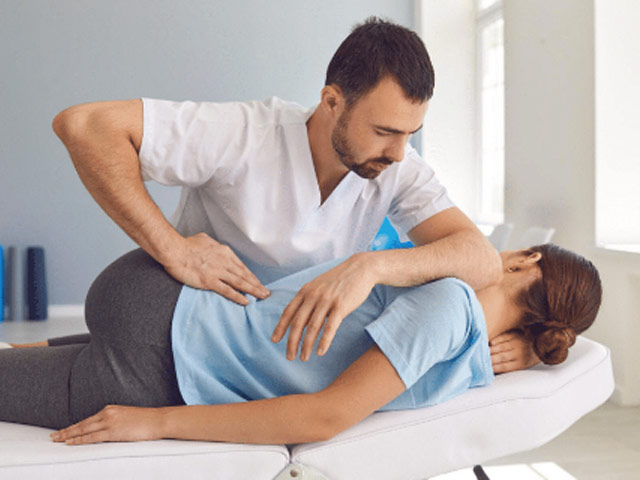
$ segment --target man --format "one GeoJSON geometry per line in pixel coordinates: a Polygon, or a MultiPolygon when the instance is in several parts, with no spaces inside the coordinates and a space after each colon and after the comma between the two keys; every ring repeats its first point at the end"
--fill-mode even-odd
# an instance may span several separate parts
{"type": "MultiPolygon", "coordinates": [[[[319,105],[313,111],[275,98],[262,102],[234,103],[180,103],[148,99],[93,103],[71,107],[57,115],[52,126],[66,146],[83,183],[107,214],[135,241],[179,281],[194,287],[213,290],[243,305],[249,303],[241,291],[262,299],[269,294],[263,284],[314,264],[334,258],[347,257],[343,263],[304,286],[283,313],[272,340],[280,341],[289,328],[287,358],[295,360],[301,342],[301,360],[308,360],[320,331],[317,355],[325,353],[342,320],[365,300],[376,283],[400,286],[418,285],[445,276],[459,277],[477,289],[493,283],[501,276],[499,256],[475,226],[449,199],[433,173],[408,144],[409,137],[421,128],[434,85],[434,72],[427,52],[419,36],[403,27],[373,17],[354,29],[331,59],[319,105]],[[147,179],[183,187],[181,200],[171,225],[143,188],[147,179]],[[398,228],[407,234],[417,247],[405,250],[366,251],[387,213],[398,228]]],[[[516,337],[499,347],[513,352],[500,354],[499,363],[504,371],[532,364],[530,350],[516,337]]]]}

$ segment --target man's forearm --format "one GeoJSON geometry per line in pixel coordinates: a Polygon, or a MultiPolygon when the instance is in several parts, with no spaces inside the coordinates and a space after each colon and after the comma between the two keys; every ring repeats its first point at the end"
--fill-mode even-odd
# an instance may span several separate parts
{"type": "Polygon", "coordinates": [[[138,244],[154,258],[162,263],[166,256],[182,238],[169,223],[147,192],[141,176],[137,150],[132,140],[123,129],[111,124],[109,118],[102,120],[96,106],[89,105],[72,108],[57,117],[54,123],[54,129],[65,145],[81,180],[94,199],[111,218],[138,244]]]}
{"type": "Polygon", "coordinates": [[[497,282],[501,276],[501,263],[498,254],[482,234],[474,230],[463,230],[428,244],[412,248],[367,252],[370,257],[370,264],[378,283],[396,286],[408,286],[419,285],[442,277],[455,277],[461,279],[477,290],[497,282]]]}

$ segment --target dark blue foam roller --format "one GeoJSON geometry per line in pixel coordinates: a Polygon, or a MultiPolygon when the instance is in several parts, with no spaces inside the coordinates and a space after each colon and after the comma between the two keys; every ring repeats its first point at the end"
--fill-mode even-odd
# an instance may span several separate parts
{"type": "Polygon", "coordinates": [[[45,253],[43,247],[29,247],[27,250],[27,292],[28,318],[31,320],[42,320],[46,319],[48,315],[47,292],[45,265],[45,253]]]}

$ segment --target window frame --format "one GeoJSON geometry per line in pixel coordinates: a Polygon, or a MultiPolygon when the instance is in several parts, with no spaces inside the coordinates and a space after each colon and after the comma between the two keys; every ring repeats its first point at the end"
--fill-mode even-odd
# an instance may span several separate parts
{"type": "MultiPolygon", "coordinates": [[[[484,169],[483,132],[483,66],[484,52],[482,46],[482,34],[485,29],[498,20],[502,20],[504,30],[503,0],[497,0],[491,5],[485,8],[480,7],[481,0],[476,0],[475,36],[476,52],[475,58],[476,86],[476,127],[475,131],[476,173],[475,199],[476,209],[475,215],[477,223],[492,225],[504,223],[504,202],[503,211],[499,214],[485,210],[483,202],[484,187],[483,182],[484,169]]],[[[503,137],[503,157],[504,155],[504,141],[503,137]]],[[[503,35],[503,47],[504,45],[504,33],[503,35]]],[[[504,189],[503,191],[503,203],[504,201],[504,189]]],[[[503,113],[503,121],[505,120],[503,113]]]]}

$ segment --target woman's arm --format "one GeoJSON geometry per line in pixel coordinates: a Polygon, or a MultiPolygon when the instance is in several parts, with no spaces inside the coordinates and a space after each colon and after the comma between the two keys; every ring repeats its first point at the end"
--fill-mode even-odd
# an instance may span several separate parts
{"type": "Polygon", "coordinates": [[[109,406],[97,414],[52,435],[54,441],[78,444],[111,441],[133,441],[166,438],[244,443],[273,444],[303,443],[326,440],[357,423],[395,398],[405,390],[404,384],[389,361],[377,346],[373,346],[351,365],[327,388],[317,393],[293,395],[234,404],[167,407],[151,409],[131,407],[109,406]]]}

